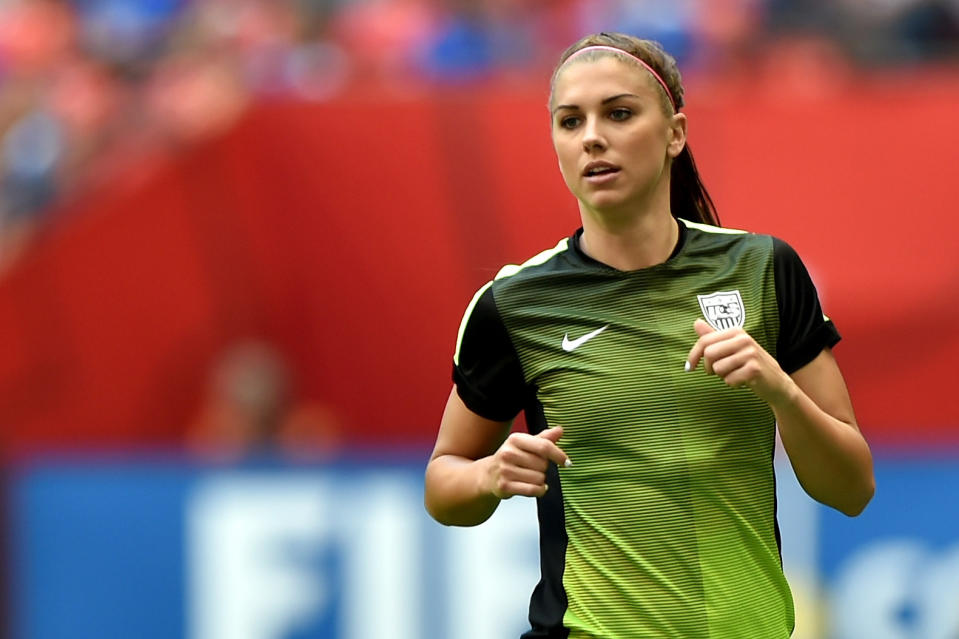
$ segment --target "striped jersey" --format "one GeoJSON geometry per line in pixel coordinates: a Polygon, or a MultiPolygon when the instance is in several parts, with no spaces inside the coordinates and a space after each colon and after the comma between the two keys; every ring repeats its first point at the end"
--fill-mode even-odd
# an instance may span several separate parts
{"type": "Polygon", "coordinates": [[[793,603],[782,569],[776,513],[774,469],[775,420],[770,408],[749,390],[729,387],[718,377],[682,369],[696,336],[692,323],[701,317],[718,329],[741,326],[791,374],[840,339],[831,321],[823,315],[814,285],[797,254],[784,242],[769,236],[729,230],[680,220],[680,237],[672,256],[661,264],[635,271],[619,271],[592,259],[578,246],[582,230],[520,266],[507,266],[475,295],[463,318],[455,352],[453,374],[459,395],[470,410],[490,420],[509,421],[523,410],[531,433],[556,425],[565,427],[559,445],[573,461],[571,468],[548,468],[549,491],[539,502],[541,578],[529,602],[531,629],[523,638],[682,639],[779,639],[789,637],[794,625],[793,603]]]}

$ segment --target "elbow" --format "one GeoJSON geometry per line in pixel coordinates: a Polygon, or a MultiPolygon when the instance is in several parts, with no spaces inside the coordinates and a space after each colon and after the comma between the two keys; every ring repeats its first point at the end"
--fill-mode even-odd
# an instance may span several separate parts
{"type": "Polygon", "coordinates": [[[451,526],[455,524],[452,521],[446,518],[439,512],[431,508],[427,502],[426,506],[426,510],[432,519],[438,523],[444,526],[451,526]]]}
{"type": "Polygon", "coordinates": [[[440,506],[430,495],[429,490],[427,490],[424,499],[424,506],[427,512],[433,520],[445,526],[450,526],[455,525],[455,523],[440,506]]]}
{"type": "Polygon", "coordinates": [[[478,504],[451,494],[441,486],[435,484],[428,479],[425,486],[424,505],[425,509],[432,519],[445,526],[468,527],[475,526],[487,520],[495,509],[496,505],[491,506],[482,503],[478,504]]]}
{"type": "Polygon", "coordinates": [[[431,500],[428,494],[424,500],[424,505],[427,512],[435,521],[444,526],[467,527],[477,526],[487,520],[495,509],[495,505],[491,508],[477,508],[466,505],[445,504],[440,500],[431,500]]]}
{"type": "Polygon", "coordinates": [[[440,519],[437,512],[436,513],[435,508],[431,502],[428,490],[424,496],[424,507],[427,512],[431,518],[440,523],[444,523],[440,519]]]}
{"type": "Polygon", "coordinates": [[[480,524],[486,519],[482,517],[471,517],[470,514],[460,515],[455,512],[440,510],[435,508],[431,508],[427,503],[426,509],[431,518],[438,523],[444,526],[451,527],[472,527],[480,524]]]}
{"type": "Polygon", "coordinates": [[[842,513],[850,517],[855,517],[861,514],[872,499],[875,493],[875,480],[871,472],[864,484],[855,491],[850,491],[848,501],[835,507],[842,513]]]}
{"type": "Polygon", "coordinates": [[[427,466],[424,479],[424,507],[430,517],[439,523],[445,525],[452,525],[444,515],[444,509],[442,506],[442,500],[438,495],[441,478],[434,477],[433,460],[431,459],[427,466]]]}
{"type": "Polygon", "coordinates": [[[872,456],[867,447],[865,457],[856,471],[850,474],[846,491],[844,493],[841,505],[833,506],[838,510],[849,517],[856,517],[863,512],[874,496],[876,487],[872,456]]]}
{"type": "Polygon", "coordinates": [[[432,488],[429,475],[429,470],[427,470],[427,475],[425,484],[424,499],[424,507],[430,517],[440,524],[448,526],[453,524],[446,515],[445,510],[442,506],[442,500],[435,495],[436,489],[432,488]]]}

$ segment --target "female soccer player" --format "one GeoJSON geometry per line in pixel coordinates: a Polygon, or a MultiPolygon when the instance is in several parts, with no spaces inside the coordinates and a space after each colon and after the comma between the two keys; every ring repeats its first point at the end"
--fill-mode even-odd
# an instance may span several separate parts
{"type": "Polygon", "coordinates": [[[454,355],[454,382],[426,474],[426,507],[443,524],[471,526],[487,520],[501,500],[518,494],[538,498],[542,576],[529,603],[532,629],[523,637],[726,639],[779,639],[789,637],[795,624],[792,599],[782,571],[776,515],[773,457],[776,427],[799,481],[810,496],[851,516],[860,513],[874,493],[871,453],[858,428],[844,381],[831,351],[840,336],[821,310],[816,290],[795,251],[777,238],[720,228],[687,146],[682,81],[673,59],[652,42],[606,33],[583,38],[564,53],[552,79],[550,102],[553,143],[566,184],[579,203],[583,228],[520,266],[508,266],[476,294],[463,319],[454,355]],[[530,433],[509,433],[511,420],[524,409],[530,433]]]}

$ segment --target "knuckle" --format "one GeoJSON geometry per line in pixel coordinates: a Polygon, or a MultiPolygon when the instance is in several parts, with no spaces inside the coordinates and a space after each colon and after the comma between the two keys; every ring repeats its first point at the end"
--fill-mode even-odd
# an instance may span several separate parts
{"type": "Polygon", "coordinates": [[[501,461],[506,463],[511,464],[515,463],[520,453],[514,448],[505,448],[500,450],[500,457],[501,461]]]}
{"type": "Polygon", "coordinates": [[[551,444],[551,442],[543,441],[541,446],[536,450],[538,456],[544,460],[548,459],[555,445],[551,444]]]}
{"type": "Polygon", "coordinates": [[[534,459],[533,459],[528,467],[529,470],[540,473],[545,472],[548,465],[548,461],[546,457],[538,456],[534,459]]]}

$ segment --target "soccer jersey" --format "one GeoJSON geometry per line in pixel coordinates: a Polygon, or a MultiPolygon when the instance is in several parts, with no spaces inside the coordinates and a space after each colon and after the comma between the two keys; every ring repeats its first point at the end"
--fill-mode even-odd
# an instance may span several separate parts
{"type": "Polygon", "coordinates": [[[728,387],[719,377],[683,370],[684,360],[697,338],[692,322],[701,317],[718,329],[740,326],[792,373],[840,338],[831,322],[823,316],[815,289],[797,254],[785,243],[772,237],[681,221],[678,247],[664,263],[635,271],[620,271],[589,258],[578,246],[581,232],[519,266],[508,266],[476,294],[464,317],[457,342],[453,374],[459,395],[470,410],[492,420],[508,421],[524,410],[532,434],[554,425],[565,427],[559,445],[574,463],[563,470],[550,463],[547,494],[539,500],[541,578],[529,602],[532,629],[523,637],[718,639],[780,639],[790,636],[794,623],[793,602],[782,570],[777,523],[773,463],[775,425],[772,410],[749,389],[728,387]]]}

